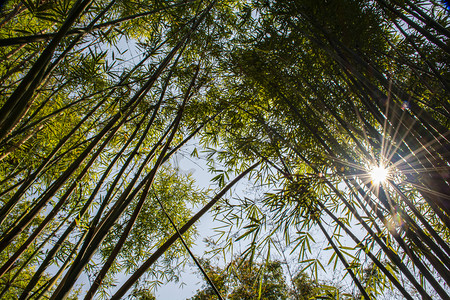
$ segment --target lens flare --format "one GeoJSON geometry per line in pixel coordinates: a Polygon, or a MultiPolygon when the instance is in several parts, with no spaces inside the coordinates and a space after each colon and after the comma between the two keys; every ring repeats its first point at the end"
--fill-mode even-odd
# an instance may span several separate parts
{"type": "Polygon", "coordinates": [[[371,177],[374,184],[379,184],[385,181],[387,177],[388,173],[387,169],[382,166],[375,166],[370,172],[371,177]]]}

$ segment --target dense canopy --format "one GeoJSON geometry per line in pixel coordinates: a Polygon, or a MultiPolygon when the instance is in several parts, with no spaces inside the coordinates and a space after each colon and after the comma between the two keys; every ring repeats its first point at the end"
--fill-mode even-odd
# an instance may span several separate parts
{"type": "Polygon", "coordinates": [[[204,276],[211,299],[304,299],[324,296],[347,299],[446,299],[450,298],[450,13],[442,0],[271,0],[259,1],[219,0],[133,0],[10,0],[0,10],[0,299],[151,298],[149,291],[162,282],[177,279],[184,264],[192,259],[204,276]],[[210,253],[223,260],[240,261],[233,274],[247,274],[255,282],[262,282],[271,276],[282,278],[284,272],[301,276],[288,288],[284,283],[247,292],[214,287],[208,260],[197,260],[190,250],[196,239],[196,222],[210,211],[219,226],[216,237],[208,238],[210,253]],[[200,188],[206,179],[182,170],[174,157],[187,157],[210,173],[209,188],[200,188]],[[289,292],[298,289],[300,278],[307,294],[289,292]]]}

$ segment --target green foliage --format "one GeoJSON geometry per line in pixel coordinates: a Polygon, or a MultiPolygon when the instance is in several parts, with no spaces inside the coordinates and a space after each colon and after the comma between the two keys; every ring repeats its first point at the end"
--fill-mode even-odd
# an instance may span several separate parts
{"type": "Polygon", "coordinates": [[[134,297],[134,299],[143,300],[156,300],[156,298],[149,290],[143,289],[137,289],[132,292],[132,297],[134,297]]]}
{"type": "MultiPolygon", "coordinates": [[[[208,274],[219,290],[228,299],[286,299],[288,291],[287,286],[284,280],[283,270],[279,262],[268,262],[264,264],[253,264],[248,261],[241,262],[237,261],[232,262],[227,268],[223,269],[217,267],[211,266],[209,261],[203,261],[208,274]]],[[[211,288],[198,291],[196,295],[190,299],[204,300],[217,298],[211,288]]]]}
{"type": "MultiPolygon", "coordinates": [[[[298,272],[292,279],[292,281],[286,281],[282,266],[279,261],[268,261],[261,263],[243,261],[238,259],[233,261],[224,268],[212,265],[210,260],[202,260],[202,265],[207,271],[208,275],[217,287],[224,299],[290,299],[294,300],[323,299],[327,294],[331,296],[332,292],[339,296],[339,290],[335,287],[319,284],[311,279],[306,273],[298,272]]],[[[199,290],[190,300],[199,300],[218,299],[212,288],[206,285],[205,289],[199,290]]],[[[338,299],[338,296],[333,299],[338,299]]]]}
{"type": "MultiPolygon", "coordinates": [[[[196,188],[195,183],[191,177],[178,174],[176,170],[164,166],[159,172],[152,186],[152,190],[139,216],[133,229],[130,233],[125,243],[117,261],[117,268],[111,272],[111,277],[120,272],[131,273],[158,247],[169,237],[175,233],[169,221],[165,216],[155,197],[158,197],[164,205],[166,210],[178,227],[181,227],[191,216],[191,207],[199,206],[205,202],[205,192],[196,188]]],[[[136,204],[132,204],[119,222],[112,229],[106,239],[101,249],[101,257],[108,257],[109,253],[117,242],[120,233],[126,225],[136,204]]],[[[187,255],[182,245],[178,244],[173,246],[165,255],[168,261],[175,261],[187,255]]],[[[183,239],[191,246],[195,238],[195,233],[196,229],[194,225],[186,234],[183,239]]],[[[163,272],[169,274],[173,271],[169,269],[170,263],[163,272]]]]}
{"type": "MultiPolygon", "coordinates": [[[[262,162],[249,183],[253,187],[242,197],[229,198],[214,209],[222,224],[216,244],[225,252],[242,242],[245,259],[224,270],[205,262],[215,281],[229,299],[285,299],[289,297],[379,297],[394,287],[408,300],[416,293],[426,300],[436,295],[447,299],[449,259],[448,154],[449,115],[449,19],[444,8],[436,1],[277,0],[261,1],[78,1],[72,0],[50,1],[8,1],[0,15],[0,244],[0,283],[10,288],[4,295],[37,293],[51,277],[50,269],[63,274],[47,292],[57,298],[66,297],[82,271],[95,278],[109,256],[114,257],[100,288],[106,298],[118,273],[134,273],[143,278],[133,294],[135,298],[152,299],[151,288],[164,279],[177,279],[177,265],[183,265],[185,253],[179,244],[171,246],[163,258],[144,270],[139,269],[174,232],[155,200],[158,196],[179,227],[188,222],[193,206],[206,202],[206,191],[199,190],[192,179],[181,175],[169,167],[168,158],[196,135],[194,148],[187,148],[194,160],[205,155],[214,186],[220,188],[256,161],[262,162]],[[278,235],[282,236],[283,246],[297,257],[303,271],[312,274],[314,281],[300,271],[288,289],[279,263],[250,264],[260,254],[279,247],[278,235]],[[343,293],[335,287],[315,286],[322,271],[338,272],[344,265],[344,271],[335,276],[355,281],[343,293]],[[386,166],[389,178],[379,185],[370,175],[371,167],[386,166]],[[138,211],[141,195],[144,204],[138,211]]],[[[184,237],[190,246],[196,237],[193,225],[184,237]]],[[[206,288],[195,297],[212,298],[212,293],[206,288]]]]}

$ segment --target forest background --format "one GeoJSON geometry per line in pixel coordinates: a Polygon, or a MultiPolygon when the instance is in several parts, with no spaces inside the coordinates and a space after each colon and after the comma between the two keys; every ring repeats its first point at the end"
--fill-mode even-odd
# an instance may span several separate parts
{"type": "Polygon", "coordinates": [[[450,222],[450,79],[449,75],[450,37],[448,10],[442,1],[395,0],[189,1],[20,0],[5,3],[0,14],[0,275],[0,296],[6,299],[123,298],[151,298],[152,288],[162,282],[176,279],[184,263],[194,257],[188,251],[201,237],[196,235],[196,222],[208,212],[219,224],[216,237],[208,239],[208,252],[203,259],[194,260],[205,280],[205,287],[195,296],[201,299],[243,299],[244,292],[236,292],[240,286],[250,289],[249,299],[355,298],[360,299],[449,299],[450,274],[449,226],[450,222]],[[209,170],[210,184],[200,187],[196,177],[180,171],[172,157],[186,156],[209,170]],[[334,283],[324,275],[335,273],[334,283]],[[279,289],[286,280],[290,288],[279,289]],[[217,267],[210,255],[221,261],[217,267]]]}

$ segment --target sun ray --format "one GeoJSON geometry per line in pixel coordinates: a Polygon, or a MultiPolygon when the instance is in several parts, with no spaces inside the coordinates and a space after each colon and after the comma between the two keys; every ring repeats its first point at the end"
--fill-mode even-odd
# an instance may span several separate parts
{"type": "MultiPolygon", "coordinates": [[[[382,140],[381,149],[380,153],[381,157],[385,157],[385,148],[387,140],[386,137],[387,124],[389,117],[389,104],[391,93],[391,87],[392,81],[389,81],[389,89],[385,105],[386,106],[384,122],[382,123],[384,123],[382,127],[382,140]]],[[[388,128],[392,128],[391,126],[388,128]]]]}
{"type": "Polygon", "coordinates": [[[406,180],[404,180],[403,183],[405,183],[409,184],[417,189],[417,190],[422,191],[423,191],[432,195],[444,198],[448,200],[450,200],[450,195],[444,194],[438,191],[425,187],[422,185],[406,180]]]}
{"type": "MultiPolygon", "coordinates": [[[[371,209],[374,211],[375,215],[377,215],[376,211],[381,209],[383,211],[386,213],[390,213],[390,211],[383,205],[379,205],[379,203],[376,203],[373,197],[368,197],[366,198],[370,200],[366,200],[368,203],[372,203],[372,205],[370,205],[371,209]]],[[[376,199],[380,200],[379,197],[380,186],[378,185],[370,184],[369,187],[369,193],[373,194],[374,195],[376,199]]]]}
{"type": "MultiPolygon", "coordinates": [[[[363,122],[359,111],[356,106],[353,106],[355,110],[356,114],[357,117],[362,126],[364,126],[364,122],[363,122]]],[[[373,153],[372,147],[368,147],[369,152],[371,156],[372,161],[370,162],[374,163],[376,161],[374,151],[373,153]]],[[[361,128],[363,128],[362,130],[364,137],[365,140],[367,145],[370,145],[369,139],[365,130],[364,131],[364,127],[361,128]]]]}
{"type": "Polygon", "coordinates": [[[440,171],[450,171],[450,167],[437,167],[429,168],[421,167],[423,168],[400,169],[402,174],[411,174],[418,173],[416,174],[424,173],[428,173],[431,171],[439,172],[440,171]]]}
{"type": "MultiPolygon", "coordinates": [[[[387,98],[386,108],[384,124],[383,133],[382,132],[381,161],[384,163],[392,161],[393,157],[397,152],[400,146],[401,146],[401,142],[395,143],[391,142],[396,140],[399,129],[401,125],[402,127],[404,117],[406,113],[404,109],[402,113],[400,119],[400,123],[397,127],[393,136],[390,129],[388,134],[392,136],[392,138],[387,140],[386,135],[387,127],[389,116],[389,101],[390,97],[387,98]]],[[[411,169],[415,169],[415,165],[419,166],[423,166],[418,155],[421,154],[429,161],[429,159],[423,154],[424,150],[430,154],[427,148],[435,143],[439,142],[438,139],[434,139],[421,147],[421,148],[408,154],[407,158],[403,158],[405,161],[399,160],[394,163],[394,167],[398,166],[401,164],[406,163],[410,165],[411,169]],[[414,164],[408,160],[414,156],[418,157],[418,161],[414,164]]],[[[400,140],[404,141],[407,135],[411,133],[411,129],[416,123],[418,119],[414,117],[414,120],[410,126],[406,130],[400,140]]],[[[391,121],[388,123],[392,125],[391,121]]],[[[434,165],[432,161],[429,162],[434,165]]],[[[389,126],[391,128],[393,127],[389,126]]]]}
{"type": "MultiPolygon", "coordinates": [[[[426,155],[421,153],[425,152],[424,151],[435,143],[438,142],[435,138],[434,140],[430,141],[424,145],[423,144],[421,148],[414,150],[416,151],[412,151],[402,158],[406,161],[407,161],[414,156],[419,157],[419,155],[426,155]]],[[[396,164],[400,163],[401,162],[397,162],[393,165],[397,167],[396,164]]],[[[391,158],[392,157],[388,158],[391,159],[391,158]]]]}
{"type": "MultiPolygon", "coordinates": [[[[393,156],[396,153],[409,132],[410,132],[410,128],[407,129],[405,133],[400,139],[401,142],[396,143],[395,142],[396,138],[399,131],[399,126],[397,126],[394,134],[391,139],[390,146],[389,144],[389,149],[383,154],[387,159],[387,160],[391,161],[393,156]],[[394,150],[391,149],[394,147],[394,150]],[[395,147],[394,144],[394,142],[395,143],[395,147]]],[[[400,119],[400,123],[401,125],[402,121],[404,115],[403,113],[400,119]]]]}
{"type": "Polygon", "coordinates": [[[341,163],[341,164],[346,166],[351,167],[358,170],[364,171],[367,169],[359,164],[350,162],[330,155],[326,155],[324,156],[330,159],[335,162],[341,163]]]}
{"type": "MultiPolygon", "coordinates": [[[[385,153],[383,153],[383,157],[387,157],[387,160],[391,161],[393,154],[396,153],[401,144],[405,139],[406,137],[410,132],[412,127],[416,123],[416,119],[414,121],[408,129],[405,125],[406,130],[404,134],[400,139],[401,143],[396,143],[394,152],[393,150],[392,152],[392,147],[395,145],[391,142],[388,151],[387,149],[385,153]],[[388,153],[393,153],[389,156],[388,153]]],[[[390,134],[390,136],[392,136],[391,140],[395,142],[397,137],[397,135],[399,132],[400,127],[403,123],[404,115],[405,117],[406,112],[407,111],[403,110],[399,120],[399,125],[395,127],[395,131],[394,135],[390,134]]],[[[394,123],[393,125],[391,121],[392,126],[390,127],[394,127],[394,123]]]]}

